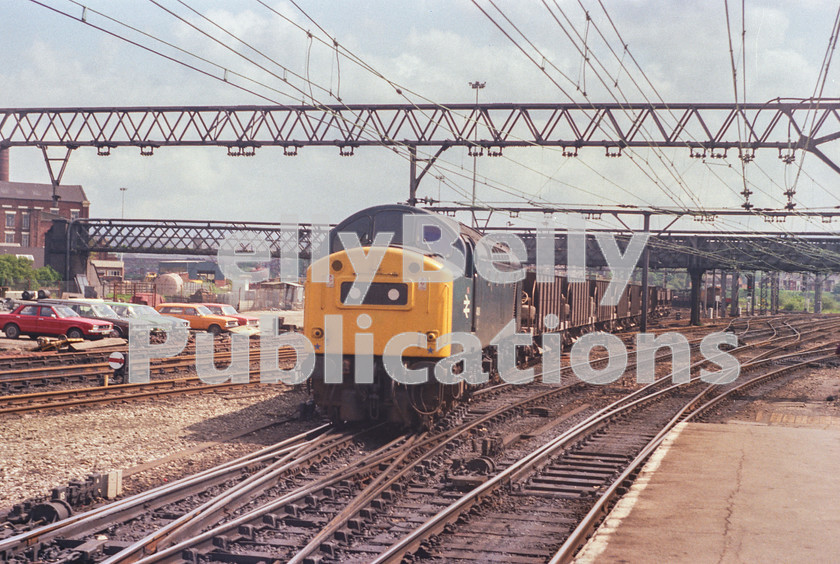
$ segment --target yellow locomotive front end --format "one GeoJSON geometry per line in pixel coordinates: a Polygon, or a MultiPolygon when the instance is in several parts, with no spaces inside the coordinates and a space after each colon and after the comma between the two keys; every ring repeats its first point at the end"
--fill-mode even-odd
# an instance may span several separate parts
{"type": "Polygon", "coordinates": [[[413,425],[421,418],[431,416],[440,411],[458,390],[446,390],[435,381],[432,369],[436,360],[450,355],[450,346],[438,347],[438,339],[452,331],[453,307],[453,281],[442,262],[410,250],[396,247],[359,247],[336,252],[313,263],[308,270],[305,289],[304,330],[316,353],[316,365],[311,379],[315,404],[335,422],[381,420],[413,425]],[[390,378],[382,357],[393,357],[396,349],[401,363],[409,369],[425,368],[430,376],[425,384],[404,385],[390,378]],[[394,347],[401,334],[412,333],[411,345],[394,347]]]}

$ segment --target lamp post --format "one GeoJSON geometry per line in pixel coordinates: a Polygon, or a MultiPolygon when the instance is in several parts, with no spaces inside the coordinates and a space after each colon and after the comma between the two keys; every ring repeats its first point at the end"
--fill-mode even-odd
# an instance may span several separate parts
{"type": "Polygon", "coordinates": [[[121,219],[124,219],[125,205],[125,194],[128,188],[124,187],[120,187],[119,189],[121,192],[122,197],[121,212],[121,219]]]}
{"type": "MultiPolygon", "coordinates": [[[[120,187],[119,189],[121,193],[121,219],[124,219],[125,215],[125,196],[127,189],[126,187],[120,187]]],[[[124,258],[123,252],[118,254],[120,262],[123,262],[124,258]]],[[[116,294],[116,288],[114,293],[116,294]]],[[[116,300],[116,295],[115,297],[116,300]]]]}
{"type": "MultiPolygon", "coordinates": [[[[477,152],[475,147],[473,147],[473,166],[472,189],[471,207],[475,208],[476,196],[476,182],[477,152]]],[[[486,82],[473,81],[468,83],[475,91],[475,97],[476,111],[478,106],[479,91],[485,87],[486,82]]],[[[473,227],[478,227],[474,208],[471,210],[473,227]]],[[[478,119],[476,117],[476,122],[474,132],[474,141],[477,140],[478,119]]]]}

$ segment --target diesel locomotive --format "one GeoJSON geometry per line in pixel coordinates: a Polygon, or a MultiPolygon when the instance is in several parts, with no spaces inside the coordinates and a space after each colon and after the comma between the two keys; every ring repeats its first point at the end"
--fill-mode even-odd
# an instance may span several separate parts
{"type": "MultiPolygon", "coordinates": [[[[531,333],[534,345],[516,348],[520,363],[539,353],[542,334],[559,331],[569,346],[581,333],[596,330],[612,331],[633,326],[641,319],[642,287],[630,283],[615,306],[599,305],[610,281],[593,279],[575,283],[558,274],[549,282],[538,281],[535,273],[525,269],[525,275],[501,280],[479,275],[478,263],[482,233],[423,209],[401,205],[384,205],[361,210],[342,221],[329,233],[329,252],[309,267],[305,284],[304,331],[315,351],[315,367],[310,380],[316,406],[336,422],[378,420],[413,426],[426,425],[464,399],[472,389],[465,381],[444,385],[435,376],[435,365],[451,356],[458,345],[449,345],[443,337],[452,333],[470,333],[480,342],[483,371],[496,376],[497,362],[493,339],[513,321],[517,333],[531,333]],[[385,370],[388,358],[399,363],[407,369],[428,374],[422,383],[401,383],[385,370]],[[408,342],[395,343],[405,332],[414,335],[408,342]]],[[[668,313],[670,294],[666,289],[649,287],[649,316],[658,317],[668,313]]],[[[508,253],[502,253],[506,260],[493,259],[495,268],[502,273],[522,268],[508,253]]]]}

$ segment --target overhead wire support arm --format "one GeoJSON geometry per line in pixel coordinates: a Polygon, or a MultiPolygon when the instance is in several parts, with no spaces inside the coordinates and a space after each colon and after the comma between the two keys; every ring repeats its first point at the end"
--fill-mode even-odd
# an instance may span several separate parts
{"type": "Polygon", "coordinates": [[[48,151],[48,147],[44,145],[39,145],[46,163],[50,178],[53,192],[52,197],[54,207],[57,207],[60,199],[58,192],[58,188],[64,175],[69,159],[71,153],[76,147],[71,145],[66,147],[66,151],[63,157],[51,157],[48,151]],[[55,163],[60,163],[60,167],[56,173],[55,163]]]}
{"type": "Polygon", "coordinates": [[[409,146],[410,168],[410,188],[409,192],[408,205],[415,206],[419,203],[416,194],[419,183],[432,166],[437,159],[450,145],[442,145],[434,155],[428,159],[419,159],[417,156],[417,150],[416,146],[409,146]],[[428,163],[425,165],[418,175],[417,171],[417,163],[424,160],[428,163]]]}

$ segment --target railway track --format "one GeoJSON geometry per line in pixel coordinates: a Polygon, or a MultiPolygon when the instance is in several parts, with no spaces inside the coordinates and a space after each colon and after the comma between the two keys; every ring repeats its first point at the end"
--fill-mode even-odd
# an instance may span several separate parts
{"type": "Polygon", "coordinates": [[[59,382],[63,379],[68,383],[84,383],[90,381],[94,375],[102,374],[107,366],[107,358],[113,352],[125,352],[126,346],[110,347],[93,351],[53,353],[30,353],[25,355],[0,357],[0,393],[5,393],[34,386],[47,385],[51,382],[59,382]],[[39,377],[43,383],[38,382],[39,377]]]}
{"type": "MultiPolygon", "coordinates": [[[[103,347],[86,351],[51,352],[28,351],[24,354],[0,356],[0,383],[7,375],[24,374],[35,374],[40,368],[47,374],[51,373],[51,369],[59,369],[79,365],[88,365],[104,363],[112,352],[126,352],[127,344],[123,345],[103,347]]],[[[216,351],[222,352],[231,350],[229,340],[223,336],[215,342],[216,351]]],[[[194,355],[195,351],[194,337],[191,335],[182,355],[194,355]]]]}
{"type": "MultiPolygon", "coordinates": [[[[714,403],[708,397],[715,394],[716,401],[742,388],[740,384],[723,387],[703,384],[696,375],[690,384],[664,386],[667,378],[631,394],[546,443],[542,444],[518,459],[501,461],[504,469],[394,542],[384,551],[367,560],[350,552],[347,561],[397,562],[411,552],[416,560],[457,562],[482,561],[504,558],[514,562],[567,562],[603,516],[606,508],[625,490],[629,481],[674,425],[707,409],[714,403]],[[556,546],[564,536],[567,540],[555,554],[547,547],[556,546]]],[[[778,345],[775,358],[754,358],[742,366],[743,372],[765,371],[743,385],[789,374],[818,360],[833,356],[833,347],[817,346],[806,352],[785,353],[792,343],[778,345]],[[773,362],[796,356],[811,358],[780,368],[774,367],[773,362]]],[[[800,333],[777,339],[806,342],[800,333]]]]}
{"type": "MultiPolygon", "coordinates": [[[[532,434],[508,433],[498,441],[484,442],[474,455],[479,457],[463,463],[468,473],[452,476],[437,483],[443,487],[435,489],[435,480],[447,466],[425,457],[424,464],[417,468],[407,487],[400,487],[396,492],[380,488],[389,484],[378,484],[376,490],[357,496],[329,526],[320,528],[322,532],[296,553],[283,554],[283,561],[294,562],[317,561],[316,556],[325,555],[332,560],[366,562],[392,560],[378,556],[388,549],[382,538],[396,529],[401,531],[406,525],[417,521],[419,517],[447,506],[459,488],[475,486],[470,502],[478,503],[487,492],[484,487],[486,476],[503,468],[509,461],[493,462],[493,443],[515,445],[532,434]],[[380,513],[379,518],[369,522],[360,516],[375,514],[380,513]],[[351,527],[348,515],[356,518],[351,527]],[[382,495],[377,504],[375,495],[382,495]]],[[[473,556],[468,560],[485,561],[490,551],[484,552],[473,541],[491,535],[506,523],[515,522],[502,519],[477,534],[476,538],[464,542],[465,551],[473,556]]],[[[225,552],[236,553],[248,550],[249,542],[245,540],[239,543],[228,538],[227,548],[209,554],[206,549],[197,553],[203,557],[215,558],[225,552]]],[[[512,479],[501,472],[499,484],[509,485],[512,479]]],[[[150,556],[145,562],[167,561],[168,560],[150,556]]],[[[635,431],[623,435],[638,442],[635,431]]],[[[520,473],[527,470],[527,464],[537,464],[533,460],[518,469],[520,473]]],[[[554,427],[557,420],[544,423],[543,427],[554,427]]],[[[503,545],[509,546],[511,536],[507,535],[503,545]]],[[[447,554],[440,559],[448,561],[454,554],[447,554]]],[[[791,336],[785,334],[780,340],[791,341],[791,336]]],[[[519,534],[514,533],[518,545],[522,540],[519,534]]],[[[456,536],[460,537],[463,531],[459,528],[456,536]]],[[[560,418],[565,420],[571,414],[565,414],[560,418]]],[[[641,401],[635,409],[641,411],[641,401]]],[[[518,498],[513,506],[521,505],[518,498]]],[[[401,474],[394,478],[402,479],[405,475],[401,474]]],[[[443,530],[451,523],[443,523],[443,530]]],[[[392,561],[400,561],[401,555],[392,561]]],[[[534,523],[532,515],[528,522],[534,523]]]]}
{"type": "MultiPolygon", "coordinates": [[[[506,555],[509,561],[546,561],[554,556],[548,548],[560,544],[559,530],[570,539],[579,520],[615,479],[659,437],[692,395],[708,400],[714,389],[696,379],[701,363],[695,363],[692,385],[672,386],[667,377],[627,395],[624,384],[595,391],[569,378],[564,385],[500,386],[484,389],[470,405],[459,407],[430,432],[371,441],[373,430],[365,428],[354,433],[319,428],[307,435],[197,475],[86,513],[0,541],[0,558],[12,562],[195,562],[322,561],[396,562],[409,553],[415,558],[476,560],[467,554],[506,555]],[[509,539],[514,535],[518,546],[543,545],[539,551],[511,553],[509,539]],[[644,424],[632,418],[653,413],[644,424]],[[537,522],[546,533],[527,530],[537,522]]],[[[803,329],[790,322],[773,321],[745,326],[740,332],[751,341],[736,350],[749,370],[759,370],[798,356],[814,360],[826,355],[824,345],[788,353],[839,328],[837,323],[828,319],[803,329]]]]}
{"type": "MultiPolygon", "coordinates": [[[[379,448],[371,448],[362,458],[350,459],[334,457],[332,461],[341,463],[326,466],[323,470],[317,470],[297,459],[283,461],[289,464],[285,469],[293,472],[306,482],[296,488],[285,487],[286,493],[282,495],[275,488],[266,488],[270,501],[260,505],[250,514],[298,527],[304,532],[311,532],[311,522],[306,519],[295,520],[304,510],[324,500],[345,496],[355,487],[383,470],[383,465],[392,466],[406,460],[412,452],[438,452],[474,429],[496,418],[503,417],[510,412],[523,407],[526,403],[539,402],[541,398],[529,397],[519,402],[478,416],[467,424],[436,436],[399,436],[379,448]]],[[[47,556],[61,559],[59,554],[66,543],[60,542],[46,546],[31,546],[33,542],[44,543],[61,536],[78,536],[83,526],[91,533],[106,525],[113,532],[114,513],[126,511],[124,504],[76,516],[70,521],[16,536],[0,543],[0,555],[13,562],[20,548],[26,547],[20,561],[47,556]]],[[[122,559],[152,546],[162,547],[194,532],[188,525],[187,513],[175,516],[166,525],[153,531],[150,537],[131,547],[124,541],[122,559]]],[[[250,493],[260,484],[254,479],[225,490],[221,495],[206,500],[199,506],[205,508],[199,512],[205,520],[222,506],[232,510],[232,500],[250,493]]],[[[155,502],[151,509],[171,500],[175,495],[182,499],[192,494],[177,483],[164,490],[158,489],[148,493],[157,496],[163,492],[167,497],[155,502]]],[[[206,481],[207,472],[182,482],[184,488],[189,488],[199,481],[206,481]]],[[[131,507],[148,504],[146,493],[132,498],[131,507]]],[[[120,542],[110,542],[108,549],[120,548],[120,542]]],[[[73,562],[74,552],[65,553],[68,561],[73,562]]],[[[305,447],[311,451],[315,443],[305,443],[305,447]]],[[[259,454],[248,458],[251,462],[264,455],[259,454]]],[[[560,394],[563,390],[551,390],[550,395],[560,394]]],[[[279,487],[293,486],[296,482],[288,482],[279,487]]],[[[278,474],[271,474],[275,486],[278,474]]],[[[135,514],[129,511],[125,516],[132,518],[135,514]]],[[[261,478],[267,474],[253,473],[261,478]]]]}
{"type": "MultiPolygon", "coordinates": [[[[196,359],[188,356],[158,359],[151,369],[151,382],[75,387],[68,389],[54,389],[60,384],[103,382],[105,377],[114,374],[107,362],[75,366],[69,375],[68,368],[50,367],[58,373],[51,376],[26,376],[0,381],[0,389],[6,389],[13,385],[17,393],[0,396],[0,414],[64,408],[85,405],[143,399],[173,394],[197,393],[223,389],[233,389],[258,384],[260,350],[252,348],[249,354],[250,373],[248,383],[229,383],[215,384],[205,383],[196,376],[185,376],[166,379],[166,375],[194,371],[196,359]],[[31,393],[22,393],[32,388],[45,386],[49,389],[31,393]]],[[[292,349],[280,349],[278,353],[278,361],[292,363],[297,357],[292,349]]],[[[230,362],[231,352],[215,353],[214,360],[222,365],[230,362]]]]}
{"type": "Polygon", "coordinates": [[[669,423],[641,449],[638,455],[624,467],[622,472],[602,494],[589,511],[550,560],[550,564],[558,564],[569,562],[608,513],[609,509],[626,489],[634,476],[639,472],[647,459],[662,442],[670,431],[679,423],[700,419],[724,402],[751,388],[758,387],[776,379],[784,377],[820,362],[835,359],[834,348],[832,344],[826,347],[814,347],[809,351],[785,355],[772,359],[758,361],[754,363],[753,369],[764,368],[763,372],[737,384],[733,384],[720,388],[707,387],[694,397],[691,402],[681,409],[669,423]],[[785,366],[777,367],[771,364],[788,359],[793,360],[785,366]]]}
{"type": "MultiPolygon", "coordinates": [[[[73,384],[97,382],[103,381],[104,376],[113,372],[108,366],[107,359],[112,352],[127,352],[127,344],[88,351],[53,353],[33,353],[22,355],[0,357],[0,393],[23,391],[44,387],[55,387],[62,384],[73,384]]],[[[152,362],[151,371],[159,373],[172,372],[187,364],[185,360],[191,359],[194,365],[195,357],[195,343],[191,338],[186,347],[177,357],[157,359],[152,362]]],[[[222,336],[214,342],[216,359],[222,360],[230,358],[230,340],[222,336]]],[[[258,342],[251,342],[251,349],[258,348],[258,342]]]]}
{"type": "Polygon", "coordinates": [[[131,401],[176,394],[198,393],[222,390],[238,389],[259,384],[259,382],[206,384],[197,377],[182,377],[173,379],[153,380],[147,383],[123,384],[80,388],[71,390],[57,390],[28,394],[19,394],[0,397],[0,414],[17,413],[58,409],[87,405],[131,401]]]}
{"type": "MultiPolygon", "coordinates": [[[[496,417],[501,417],[505,414],[517,409],[521,409],[524,403],[520,402],[521,405],[507,405],[502,409],[497,409],[491,413],[485,413],[477,417],[471,424],[457,432],[458,437],[466,432],[488,422],[496,417]]],[[[354,475],[360,479],[365,477],[364,471],[371,468],[378,469],[380,465],[387,458],[381,458],[373,461],[372,465],[361,467],[360,473],[354,475]]],[[[555,388],[544,395],[549,396],[554,396],[562,394],[563,390],[555,388]]],[[[345,487],[352,476],[345,473],[339,483],[343,482],[345,487]]],[[[441,439],[437,438],[433,441],[428,441],[418,446],[418,448],[424,448],[441,439]]],[[[528,403],[534,402],[538,404],[541,399],[530,397],[526,399],[528,403]]],[[[399,443],[391,447],[394,453],[398,452],[399,443]]],[[[31,536],[20,541],[25,544],[31,542],[31,536]]],[[[0,544],[0,548],[5,547],[8,551],[9,545],[7,542],[6,545],[0,544]]],[[[290,506],[289,510],[293,513],[298,510],[290,506]]],[[[101,526],[102,522],[94,522],[94,526],[101,526]]],[[[71,533],[77,531],[77,528],[67,530],[71,533]]],[[[39,536],[39,540],[47,537],[39,536]]],[[[49,538],[54,536],[51,532],[49,538]]],[[[401,439],[400,444],[405,441],[401,439]]],[[[387,456],[393,456],[392,453],[387,456]]],[[[306,495],[303,500],[306,501],[306,495]]],[[[0,552],[0,556],[4,555],[0,552]]]]}
{"type": "MultiPolygon", "coordinates": [[[[37,356],[33,359],[16,356],[17,364],[13,365],[7,362],[8,369],[0,374],[0,413],[17,413],[42,409],[51,409],[109,401],[107,393],[102,389],[107,377],[113,374],[106,361],[112,348],[94,353],[60,353],[54,356],[66,364],[55,364],[53,359],[46,364],[48,357],[37,356]],[[85,394],[90,396],[89,401],[81,398],[85,394]]],[[[114,401],[144,398],[173,393],[178,389],[188,392],[198,391],[195,378],[166,378],[166,376],[193,370],[195,365],[194,343],[190,343],[187,349],[177,357],[156,359],[151,366],[152,377],[160,384],[149,384],[162,391],[156,394],[151,387],[146,394],[138,388],[115,388],[121,395],[112,397],[114,401]]],[[[217,342],[215,360],[221,364],[229,363],[231,356],[228,339],[217,342]]],[[[278,360],[291,362],[296,357],[292,350],[280,350],[278,360]]],[[[260,351],[258,347],[251,346],[250,363],[258,363],[260,351]]],[[[761,319],[758,324],[772,324],[776,318],[761,319]]],[[[727,324],[717,324],[726,330],[733,326],[734,320],[727,324]]],[[[690,341],[694,346],[701,339],[697,338],[690,341]]],[[[750,321],[746,321],[746,331],[750,330],[750,321]]],[[[769,327],[764,332],[772,332],[769,327]]],[[[115,350],[125,350],[124,346],[115,350]]]]}
{"type": "Polygon", "coordinates": [[[0,373],[13,372],[29,368],[34,369],[40,367],[55,367],[104,361],[112,351],[125,351],[125,346],[99,348],[93,351],[57,352],[27,352],[21,355],[10,355],[0,356],[0,373]]]}
{"type": "MultiPolygon", "coordinates": [[[[34,389],[49,391],[80,384],[103,384],[107,375],[113,382],[113,369],[109,368],[108,361],[68,366],[54,366],[38,368],[26,368],[4,373],[0,379],[0,392],[9,395],[28,392],[34,389]]],[[[194,371],[196,360],[195,355],[183,354],[177,357],[154,359],[150,367],[150,377],[159,378],[188,371],[194,371]]],[[[214,362],[224,365],[230,362],[232,354],[228,351],[214,352],[214,362]]],[[[283,361],[291,361],[295,359],[294,351],[281,349],[278,353],[278,360],[283,361]]],[[[259,363],[260,355],[259,348],[252,347],[249,354],[249,363],[259,363]]]]}
{"type": "MultiPolygon", "coordinates": [[[[471,405],[459,408],[430,433],[397,437],[377,447],[354,448],[328,455],[333,460],[315,468],[292,457],[279,465],[292,473],[279,478],[264,469],[249,472],[251,477],[209,497],[193,498],[187,510],[162,516],[169,509],[153,511],[154,524],[139,532],[128,525],[81,529],[39,535],[0,542],[0,555],[26,562],[47,556],[58,562],[82,562],[80,554],[86,551],[94,562],[256,562],[261,561],[318,562],[322,561],[395,562],[410,553],[414,559],[484,561],[503,554],[508,561],[548,561],[562,540],[557,534],[571,535],[580,519],[630,462],[642,455],[694,396],[706,401],[713,390],[696,377],[702,363],[695,364],[693,383],[674,387],[666,377],[629,394],[622,384],[593,391],[570,379],[565,385],[504,386],[485,389],[471,405]],[[510,537],[516,536],[519,553],[510,553],[510,537]]],[[[762,370],[791,355],[786,351],[837,330],[837,323],[825,321],[802,331],[792,323],[768,323],[766,328],[745,327],[743,334],[756,337],[737,351],[748,370],[762,370]],[[772,356],[759,349],[772,345],[776,349],[772,356]]],[[[823,346],[792,354],[817,359],[826,354],[823,346]]],[[[305,445],[295,456],[321,447],[314,443],[305,445]]]]}
{"type": "Polygon", "coordinates": [[[311,447],[318,443],[325,443],[323,436],[330,429],[330,425],[321,425],[310,430],[201,472],[125,498],[116,502],[65,518],[56,523],[39,523],[34,515],[18,515],[13,522],[5,524],[14,526],[15,535],[0,541],[0,558],[5,562],[12,558],[10,548],[24,544],[48,543],[51,539],[62,536],[69,537],[78,533],[103,527],[112,527],[120,523],[129,521],[147,512],[223,486],[235,483],[252,473],[268,466],[281,459],[286,459],[290,453],[302,447],[311,447]]]}

